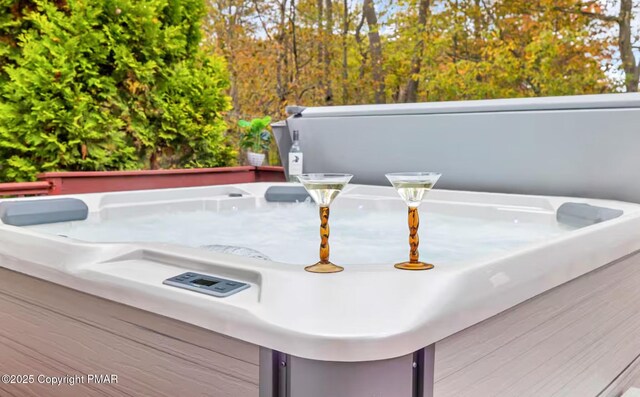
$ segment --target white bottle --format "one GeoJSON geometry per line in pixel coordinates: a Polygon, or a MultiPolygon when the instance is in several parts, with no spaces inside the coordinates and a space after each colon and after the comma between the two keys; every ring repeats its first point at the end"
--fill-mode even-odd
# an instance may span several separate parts
{"type": "Polygon", "coordinates": [[[288,155],[288,160],[289,182],[299,182],[296,176],[303,174],[303,154],[300,147],[299,142],[299,133],[296,129],[293,132],[293,142],[288,155]]]}

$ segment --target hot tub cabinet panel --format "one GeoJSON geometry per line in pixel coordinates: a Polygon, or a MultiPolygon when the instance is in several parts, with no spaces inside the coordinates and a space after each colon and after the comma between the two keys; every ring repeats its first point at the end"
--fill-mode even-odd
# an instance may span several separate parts
{"type": "MultiPolygon", "coordinates": [[[[123,395],[246,397],[552,397],[617,397],[632,386],[640,387],[640,238],[640,205],[612,201],[477,193],[434,190],[421,208],[426,212],[478,219],[499,219],[555,228],[558,209],[566,202],[588,203],[621,216],[581,228],[559,227],[553,234],[522,246],[476,259],[443,260],[426,273],[395,270],[389,263],[344,263],[345,271],[331,276],[305,273],[301,264],[264,260],[160,242],[84,242],[73,236],[74,227],[161,213],[165,216],[182,213],[224,213],[281,208],[293,211],[303,204],[269,203],[263,197],[272,183],[72,196],[88,204],[88,220],[24,227],[0,225],[0,373],[52,375],[116,374],[118,383],[51,386],[42,384],[14,385],[0,384],[0,396],[123,395]],[[250,284],[248,288],[223,299],[165,285],[162,281],[185,272],[199,273],[250,284]]],[[[355,211],[361,215],[406,210],[391,188],[352,185],[334,202],[335,214],[355,211]]]]}
{"type": "Polygon", "coordinates": [[[66,374],[116,374],[119,382],[113,384],[95,385],[84,384],[53,386],[37,383],[29,385],[0,385],[0,395],[32,396],[36,397],[108,395],[113,396],[159,396],[204,395],[226,397],[258,397],[259,351],[258,346],[203,329],[186,323],[117,303],[4,269],[0,271],[0,372],[12,374],[43,374],[49,376],[62,376],[66,374]]]}

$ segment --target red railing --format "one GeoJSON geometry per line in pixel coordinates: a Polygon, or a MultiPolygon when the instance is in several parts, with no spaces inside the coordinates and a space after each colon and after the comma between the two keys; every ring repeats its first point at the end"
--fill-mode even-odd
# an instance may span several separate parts
{"type": "Polygon", "coordinates": [[[261,182],[277,182],[286,181],[282,167],[264,166],[260,167],[246,166],[239,167],[229,167],[193,169],[148,170],[140,171],[106,171],[84,172],[51,172],[38,175],[38,182],[13,183],[0,183],[0,196],[52,195],[151,189],[186,187],[240,183],[261,182]]]}
{"type": "Polygon", "coordinates": [[[40,181],[36,182],[27,182],[5,183],[0,183],[0,196],[18,196],[41,195],[45,195],[49,194],[51,187],[50,182],[44,181],[40,181]]]}

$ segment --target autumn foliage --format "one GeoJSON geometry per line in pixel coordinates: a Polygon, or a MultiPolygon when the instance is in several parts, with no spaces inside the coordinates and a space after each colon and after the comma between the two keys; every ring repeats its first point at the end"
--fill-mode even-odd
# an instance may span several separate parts
{"type": "MultiPolygon", "coordinates": [[[[231,93],[236,117],[250,117],[265,114],[284,117],[285,106],[295,104],[305,106],[410,102],[606,93],[624,90],[624,82],[616,78],[618,43],[615,35],[618,9],[605,10],[606,1],[550,0],[523,1],[499,0],[259,0],[248,2],[237,0],[208,0],[210,17],[206,26],[212,48],[227,59],[232,82],[231,93]],[[614,13],[610,18],[605,11],[614,13]]],[[[638,10],[633,7],[630,12],[636,16],[638,10]]]]}

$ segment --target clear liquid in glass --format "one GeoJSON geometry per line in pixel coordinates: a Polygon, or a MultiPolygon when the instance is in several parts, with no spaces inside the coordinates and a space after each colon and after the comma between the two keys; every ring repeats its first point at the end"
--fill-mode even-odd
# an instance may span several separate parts
{"type": "Polygon", "coordinates": [[[394,187],[403,200],[406,202],[409,207],[418,207],[420,204],[425,194],[432,188],[434,184],[429,181],[397,181],[392,183],[394,187]]]}
{"type": "Polygon", "coordinates": [[[341,190],[345,187],[347,183],[327,182],[304,182],[304,185],[309,194],[317,205],[321,207],[328,207],[332,202],[339,194],[341,190]]]}

